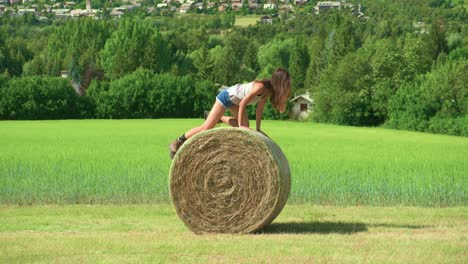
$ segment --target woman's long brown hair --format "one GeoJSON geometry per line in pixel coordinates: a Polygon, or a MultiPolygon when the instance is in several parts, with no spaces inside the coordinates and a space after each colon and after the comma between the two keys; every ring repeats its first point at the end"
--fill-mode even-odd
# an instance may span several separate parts
{"type": "Polygon", "coordinates": [[[289,97],[291,92],[290,81],[290,75],[285,69],[279,68],[273,72],[271,79],[263,80],[258,81],[262,82],[266,88],[271,90],[272,94],[270,98],[270,101],[275,109],[277,109],[280,113],[284,113],[286,110],[287,101],[289,97]]]}

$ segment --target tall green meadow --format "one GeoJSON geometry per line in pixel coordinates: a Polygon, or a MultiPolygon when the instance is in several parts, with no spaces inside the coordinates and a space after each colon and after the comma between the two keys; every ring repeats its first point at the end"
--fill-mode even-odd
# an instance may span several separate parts
{"type": "MultiPolygon", "coordinates": [[[[73,120],[51,121],[0,121],[0,204],[51,204],[102,203],[106,204],[167,203],[171,201],[168,192],[168,173],[171,162],[168,153],[169,142],[192,127],[201,124],[201,119],[156,119],[152,120],[73,120]]],[[[400,205],[423,206],[468,206],[468,138],[375,128],[364,128],[284,121],[263,121],[262,128],[284,151],[290,163],[291,168],[292,186],[289,203],[310,203],[324,205],[370,205],[381,206],[400,205]]]]}

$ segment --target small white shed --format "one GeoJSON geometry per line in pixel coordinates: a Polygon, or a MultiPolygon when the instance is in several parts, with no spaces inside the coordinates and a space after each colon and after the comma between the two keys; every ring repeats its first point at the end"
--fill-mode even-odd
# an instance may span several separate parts
{"type": "Polygon", "coordinates": [[[307,118],[309,114],[312,109],[313,100],[310,96],[308,89],[305,93],[298,96],[296,96],[291,100],[290,100],[294,105],[292,109],[292,118],[301,120],[307,118]]]}

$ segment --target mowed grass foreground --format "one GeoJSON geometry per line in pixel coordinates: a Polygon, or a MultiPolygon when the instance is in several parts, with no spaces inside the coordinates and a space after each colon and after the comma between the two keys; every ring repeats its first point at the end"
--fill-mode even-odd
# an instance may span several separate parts
{"type": "MultiPolygon", "coordinates": [[[[191,127],[201,124],[201,119],[160,120],[77,120],[55,121],[0,121],[0,204],[53,204],[98,203],[166,203],[170,201],[168,193],[168,173],[171,161],[168,155],[168,143],[191,127]]],[[[375,205],[379,206],[400,205],[423,206],[468,206],[468,138],[373,128],[362,128],[284,121],[263,121],[262,128],[282,148],[290,162],[292,177],[292,187],[289,203],[309,203],[325,205],[375,205]]]]}
{"type": "Polygon", "coordinates": [[[0,206],[0,263],[153,263],[430,263],[466,263],[468,259],[467,249],[468,245],[468,207],[455,208],[367,207],[330,207],[299,205],[287,205],[276,221],[260,233],[245,235],[195,235],[183,226],[171,205],[69,205],[55,206],[0,206]]]}

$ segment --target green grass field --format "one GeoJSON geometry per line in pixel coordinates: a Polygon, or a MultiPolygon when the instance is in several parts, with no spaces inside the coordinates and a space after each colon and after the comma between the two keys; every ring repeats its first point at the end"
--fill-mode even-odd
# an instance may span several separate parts
{"type": "Polygon", "coordinates": [[[0,263],[208,263],[425,263],[466,263],[468,259],[468,207],[457,208],[367,207],[328,207],[301,205],[287,205],[277,220],[262,232],[246,235],[194,235],[181,222],[170,205],[75,205],[55,206],[17,206],[0,207],[0,263]]]}
{"type": "Polygon", "coordinates": [[[244,27],[246,27],[250,25],[254,25],[258,23],[256,22],[263,16],[252,15],[248,15],[250,16],[236,16],[235,19],[235,26],[244,27]]]}
{"type": "MultiPolygon", "coordinates": [[[[171,160],[168,155],[168,143],[190,128],[201,123],[200,119],[160,120],[75,120],[53,121],[0,121],[0,204],[15,204],[19,205],[40,204],[112,203],[121,204],[148,203],[168,203],[168,172],[171,160]]],[[[290,162],[292,177],[292,187],[289,204],[308,203],[319,205],[363,205],[386,206],[398,205],[421,206],[468,206],[468,138],[374,128],[361,128],[283,121],[264,121],[263,128],[282,148],[290,162]]]]}
{"type": "Polygon", "coordinates": [[[200,124],[201,120],[180,119],[176,120],[85,120],[0,122],[0,263],[50,262],[71,263],[317,263],[465,263],[468,259],[468,198],[468,138],[371,128],[344,127],[310,123],[265,121],[262,127],[282,148],[291,163],[292,189],[289,203],[273,223],[258,233],[246,235],[195,235],[184,226],[169,203],[168,172],[171,161],[168,156],[168,143],[191,127],[200,124]],[[399,205],[436,206],[451,206],[446,208],[404,207],[399,205]]]}

